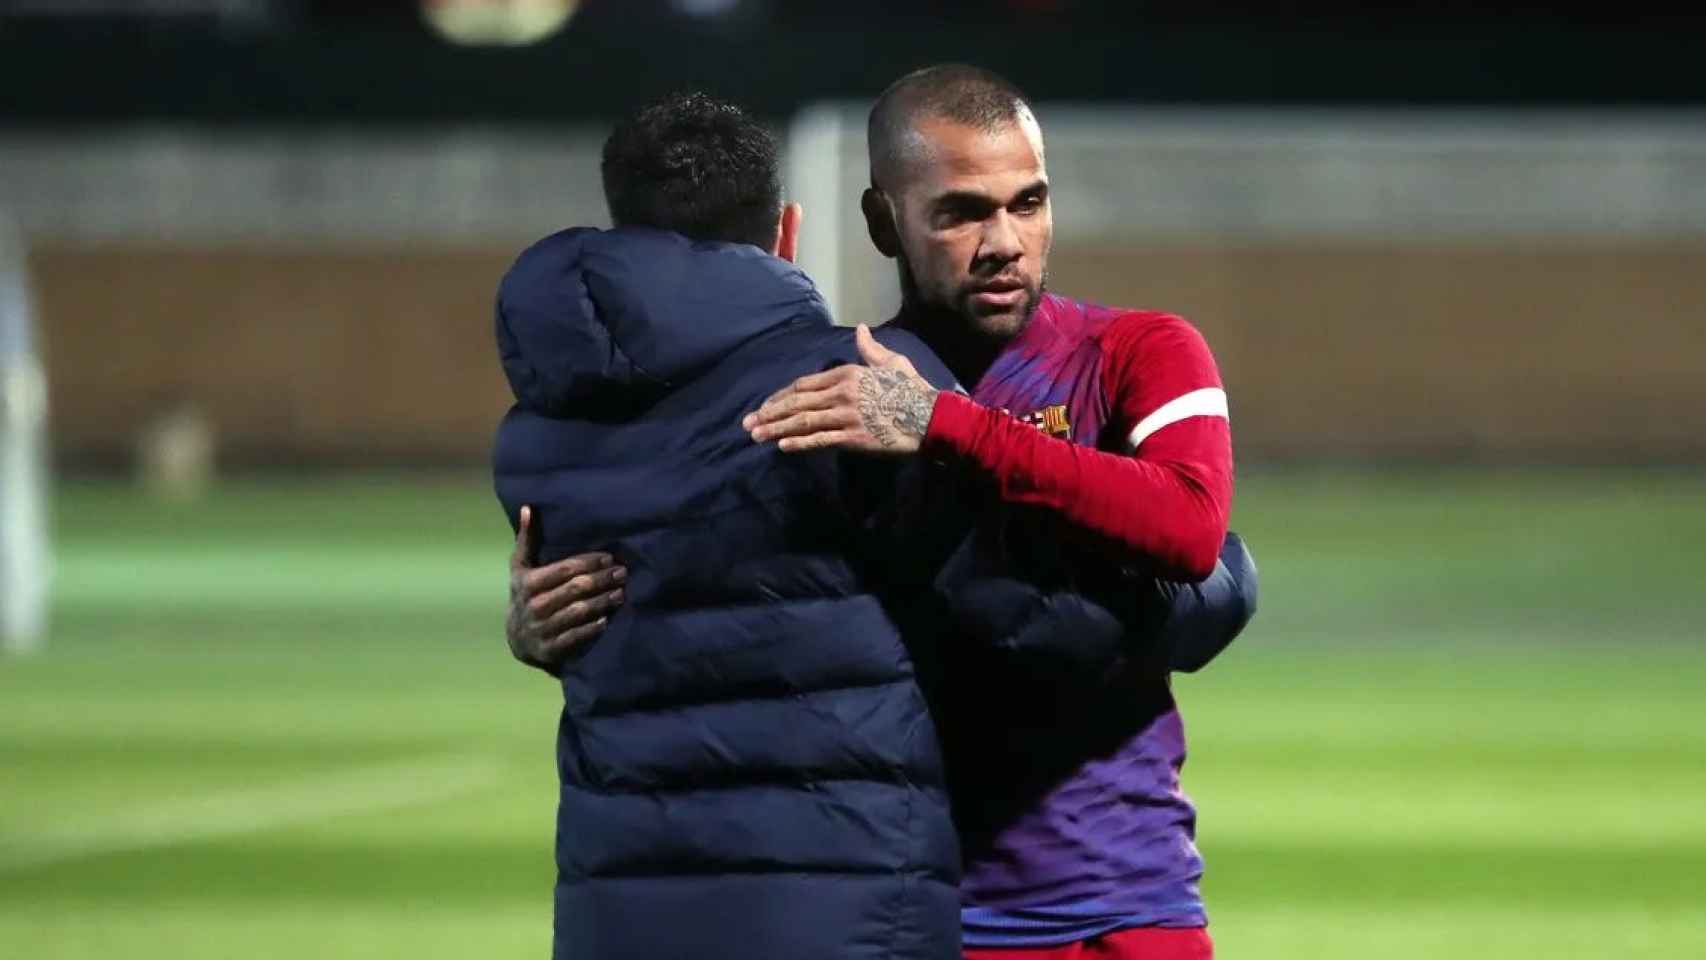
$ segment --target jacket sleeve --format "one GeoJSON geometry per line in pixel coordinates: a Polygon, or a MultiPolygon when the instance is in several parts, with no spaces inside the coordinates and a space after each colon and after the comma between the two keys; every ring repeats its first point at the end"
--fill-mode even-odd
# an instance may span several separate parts
{"type": "Polygon", "coordinates": [[[1200,584],[1156,580],[1157,589],[1170,600],[1170,609],[1159,639],[1169,652],[1170,668],[1175,671],[1195,672],[1208,664],[1236,639],[1255,614],[1258,600],[1258,575],[1253,557],[1237,533],[1228,533],[1214,572],[1200,584]]]}
{"type": "Polygon", "coordinates": [[[977,533],[959,546],[937,583],[960,637],[986,646],[993,652],[1037,669],[1100,673],[1124,658],[1139,657],[1175,671],[1193,672],[1202,668],[1232,643],[1255,614],[1257,600],[1257,577],[1253,558],[1237,534],[1228,534],[1212,575],[1198,584],[1125,576],[1093,586],[1077,575],[1061,580],[1008,570],[990,570],[987,558],[979,558],[980,538],[977,533]]]}

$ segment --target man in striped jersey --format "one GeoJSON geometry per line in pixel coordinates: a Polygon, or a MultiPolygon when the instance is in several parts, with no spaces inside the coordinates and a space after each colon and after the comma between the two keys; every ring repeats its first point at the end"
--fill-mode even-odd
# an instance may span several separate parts
{"type": "MultiPolygon", "coordinates": [[[[1089,592],[1137,574],[1192,582],[1210,575],[1225,537],[1233,490],[1233,461],[1226,401],[1216,364],[1201,334],[1177,315],[1096,306],[1045,290],[1053,222],[1041,131],[1025,99],[1006,81],[978,68],[950,65],[910,73],[884,92],[869,117],[872,185],[861,202],[875,246],[898,263],[905,304],[894,322],[916,333],[939,354],[970,394],[934,390],[906,362],[860,331],[864,364],[804,377],[774,395],[744,423],[754,438],[792,452],[834,447],[884,455],[921,455],[956,466],[991,498],[974,549],[958,572],[957,595],[977,598],[979,581],[1065,578],[1089,592]]],[[[1205,958],[1213,955],[1198,885],[1203,865],[1194,845],[1195,811],[1178,782],[1186,748],[1164,654],[1138,650],[1097,672],[1041,678],[1033,669],[974,657],[953,665],[943,732],[964,851],[963,928],[967,957],[1205,958]]],[[[961,622],[1010,630],[1011,611],[969,609],[961,622]]]]}

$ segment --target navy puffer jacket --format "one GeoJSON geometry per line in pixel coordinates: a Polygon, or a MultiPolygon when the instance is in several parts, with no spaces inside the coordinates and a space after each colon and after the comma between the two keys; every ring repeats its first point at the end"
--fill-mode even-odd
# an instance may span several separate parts
{"type": "MultiPolygon", "coordinates": [[[[835,328],[809,280],[793,266],[747,245],[699,244],[654,231],[576,229],[553,235],[524,252],[501,283],[496,327],[503,365],[518,402],[500,425],[494,456],[497,493],[513,524],[521,504],[533,506],[544,562],[595,548],[612,552],[630,570],[626,600],[601,638],[562,672],[554,951],[558,958],[949,958],[958,956],[958,857],[935,726],[917,678],[919,660],[903,641],[936,631],[904,629],[906,616],[929,617],[929,605],[910,593],[936,560],[923,545],[902,558],[887,550],[912,465],[826,453],[787,456],[750,440],[739,421],[771,392],[799,376],[858,358],[850,331],[835,328]]],[[[884,330],[879,337],[942,387],[952,378],[910,334],[884,330]]]]}

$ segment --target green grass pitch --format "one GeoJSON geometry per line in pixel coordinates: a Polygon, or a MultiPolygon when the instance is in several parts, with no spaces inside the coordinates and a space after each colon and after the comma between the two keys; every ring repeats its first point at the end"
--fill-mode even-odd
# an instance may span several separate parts
{"type": "MultiPolygon", "coordinates": [[[[548,679],[512,665],[498,635],[508,535],[480,479],[365,478],[231,482],[200,505],[153,505],[116,484],[69,484],[56,497],[59,567],[54,637],[40,656],[0,661],[0,956],[11,958],[540,958],[548,945],[555,691],[548,679]]],[[[1184,780],[1200,807],[1207,894],[1221,957],[1259,960],[1706,957],[1706,477],[1701,472],[1252,472],[1242,476],[1235,527],[1249,537],[1263,571],[1263,611],[1246,636],[1209,670],[1176,683],[1193,744],[1184,780]]]]}

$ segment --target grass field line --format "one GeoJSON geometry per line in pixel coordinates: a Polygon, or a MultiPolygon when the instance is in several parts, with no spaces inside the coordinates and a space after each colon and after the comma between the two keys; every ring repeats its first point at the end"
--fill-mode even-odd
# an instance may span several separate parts
{"type": "Polygon", "coordinates": [[[352,815],[377,813],[424,805],[473,792],[497,783],[503,764],[491,758],[461,754],[450,754],[303,778],[271,785],[203,793],[123,811],[102,819],[49,826],[22,837],[0,837],[0,873],[16,872],[83,858],[152,849],[249,834],[352,815]]]}

